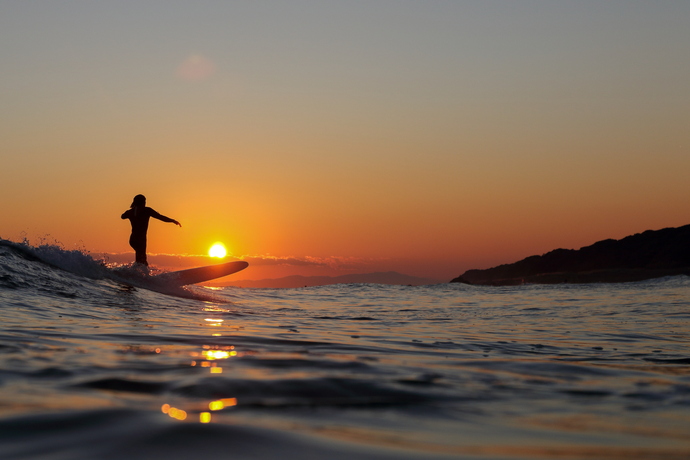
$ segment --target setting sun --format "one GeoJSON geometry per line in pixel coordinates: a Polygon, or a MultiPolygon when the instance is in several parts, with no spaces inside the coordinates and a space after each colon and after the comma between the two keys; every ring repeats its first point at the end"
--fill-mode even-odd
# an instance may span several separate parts
{"type": "Polygon", "coordinates": [[[209,252],[208,251],[210,257],[220,258],[224,258],[226,256],[227,252],[226,248],[225,247],[222,243],[215,243],[210,247],[209,252]]]}

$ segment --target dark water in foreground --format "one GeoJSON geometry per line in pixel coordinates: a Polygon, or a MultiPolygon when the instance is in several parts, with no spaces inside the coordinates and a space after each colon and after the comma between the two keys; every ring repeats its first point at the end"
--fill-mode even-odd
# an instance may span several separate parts
{"type": "MultiPolygon", "coordinates": [[[[506,287],[342,285],[300,289],[268,290],[193,288],[176,296],[123,285],[117,278],[137,274],[103,268],[87,256],[53,247],[23,248],[0,241],[0,397],[0,458],[5,459],[253,459],[524,459],[690,459],[690,278],[679,277],[629,284],[506,287]],[[53,265],[30,259],[36,255],[53,265]]],[[[172,287],[151,286],[174,294],[172,287]]]]}

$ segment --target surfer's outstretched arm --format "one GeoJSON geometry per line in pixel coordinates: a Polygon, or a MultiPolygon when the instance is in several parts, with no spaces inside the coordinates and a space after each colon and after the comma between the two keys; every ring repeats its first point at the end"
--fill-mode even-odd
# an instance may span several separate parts
{"type": "Polygon", "coordinates": [[[166,222],[173,223],[181,227],[181,224],[176,220],[165,216],[160,214],[154,210],[152,208],[151,211],[151,217],[153,217],[159,220],[166,222]]]}

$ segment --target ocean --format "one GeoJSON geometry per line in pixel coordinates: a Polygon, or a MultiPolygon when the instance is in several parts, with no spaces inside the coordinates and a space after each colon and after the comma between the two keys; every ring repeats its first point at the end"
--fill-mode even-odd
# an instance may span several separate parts
{"type": "Polygon", "coordinates": [[[377,459],[690,459],[690,277],[673,277],[635,283],[488,287],[448,284],[411,287],[367,284],[346,284],[296,289],[188,288],[150,284],[145,275],[130,267],[109,267],[82,252],[46,245],[36,247],[1,240],[0,245],[0,459],[30,459],[377,459]]]}

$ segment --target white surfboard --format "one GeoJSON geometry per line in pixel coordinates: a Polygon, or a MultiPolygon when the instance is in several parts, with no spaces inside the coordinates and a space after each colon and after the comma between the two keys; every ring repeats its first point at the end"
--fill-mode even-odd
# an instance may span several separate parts
{"type": "Polygon", "coordinates": [[[181,286],[199,283],[226,276],[240,271],[246,268],[249,264],[244,261],[234,261],[220,264],[164,273],[150,277],[154,280],[160,280],[167,284],[173,284],[181,286]]]}

